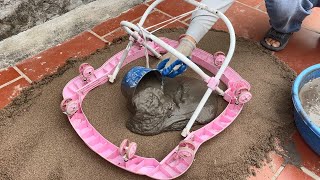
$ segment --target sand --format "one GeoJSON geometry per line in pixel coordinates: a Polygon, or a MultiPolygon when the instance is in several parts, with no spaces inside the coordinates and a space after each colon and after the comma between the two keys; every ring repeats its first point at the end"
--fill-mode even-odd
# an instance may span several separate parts
{"type": "Polygon", "coordinates": [[[304,109],[309,116],[312,122],[319,127],[320,127],[320,78],[316,78],[309,82],[304,85],[301,89],[299,93],[299,97],[300,97],[302,105],[304,109]]]}
{"type": "MultiPolygon", "coordinates": [[[[1,135],[0,146],[0,179],[128,179],[147,178],[132,174],[112,165],[90,150],[77,135],[69,123],[67,118],[60,110],[59,105],[62,99],[61,93],[63,88],[69,80],[78,75],[78,65],[81,63],[72,61],[66,66],[60,69],[58,73],[34,85],[20,96],[9,106],[0,112],[0,131],[1,135]]],[[[242,39],[238,39],[236,51],[231,66],[251,83],[253,98],[244,108],[240,115],[230,127],[211,140],[202,145],[196,155],[196,160],[188,171],[179,178],[184,179],[245,179],[251,172],[249,167],[254,166],[259,167],[269,151],[274,149],[274,138],[279,138],[282,142],[289,137],[294,130],[293,113],[290,91],[292,81],[295,76],[294,72],[256,44],[242,39]]],[[[125,127],[125,122],[130,117],[125,105],[125,99],[120,92],[120,80],[113,85],[103,85],[89,93],[83,104],[84,111],[91,122],[101,134],[108,138],[112,143],[119,144],[125,137],[138,143],[137,154],[149,157],[154,157],[160,160],[181,140],[180,132],[168,132],[153,136],[143,136],[132,133],[125,127]]],[[[212,53],[219,50],[228,51],[228,34],[221,32],[209,32],[200,43],[198,47],[212,53]]],[[[101,66],[106,60],[126,46],[126,42],[111,46],[81,60],[91,64],[96,68],[101,66]]],[[[161,35],[175,40],[183,31],[161,33],[161,35]]],[[[119,79],[124,74],[122,70],[119,79]]]]}

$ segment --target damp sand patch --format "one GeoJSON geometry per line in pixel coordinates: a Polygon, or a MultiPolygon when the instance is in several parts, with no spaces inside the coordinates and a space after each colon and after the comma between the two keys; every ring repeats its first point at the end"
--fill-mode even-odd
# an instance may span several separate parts
{"type": "MultiPolygon", "coordinates": [[[[78,136],[69,123],[67,118],[61,111],[59,106],[62,99],[62,90],[68,81],[78,75],[78,66],[82,63],[73,61],[54,76],[35,84],[27,90],[5,109],[0,111],[0,151],[0,179],[112,179],[129,179],[146,177],[132,174],[114,166],[90,150],[78,136]]],[[[293,111],[291,100],[291,86],[295,73],[254,43],[242,39],[238,39],[235,53],[231,65],[242,77],[250,82],[252,89],[253,99],[247,103],[238,118],[224,131],[201,146],[196,155],[195,161],[189,170],[179,178],[184,179],[244,179],[251,173],[249,170],[251,166],[261,166],[268,152],[275,149],[273,140],[277,138],[281,140],[288,139],[294,130],[293,111]]],[[[137,155],[154,157],[160,160],[177,145],[180,140],[180,131],[162,133],[155,136],[143,136],[132,133],[125,127],[126,120],[131,116],[126,107],[126,100],[122,95],[120,89],[120,82],[125,71],[121,71],[117,81],[114,85],[105,84],[90,92],[84,101],[83,108],[88,118],[98,131],[117,146],[125,137],[138,143],[137,155]]],[[[212,53],[220,50],[227,52],[229,41],[227,33],[210,31],[197,47],[212,53]]],[[[105,61],[116,53],[125,48],[127,41],[122,41],[81,60],[91,64],[96,68],[100,67],[105,61]]],[[[176,39],[184,31],[166,31],[158,35],[176,39]]],[[[132,66],[145,63],[141,61],[137,63],[132,63],[123,69],[127,70],[132,66]]],[[[189,69],[185,75],[200,78],[189,69]]],[[[220,99],[218,112],[223,110],[225,104],[220,99]]],[[[150,61],[155,65],[155,61],[150,61]]]]}

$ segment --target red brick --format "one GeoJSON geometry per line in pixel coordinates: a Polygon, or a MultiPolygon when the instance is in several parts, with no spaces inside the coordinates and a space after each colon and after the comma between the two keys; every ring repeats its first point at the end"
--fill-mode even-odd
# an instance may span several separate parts
{"type": "MultiPolygon", "coordinates": [[[[246,6],[236,2],[227,10],[226,15],[230,20],[235,30],[237,36],[238,36],[259,41],[263,38],[266,32],[269,28],[269,26],[268,19],[269,21],[268,15],[262,12],[246,6]]],[[[220,19],[213,27],[215,29],[220,30],[227,31],[227,28],[224,22],[220,19]]]]}
{"type": "MultiPolygon", "coordinates": [[[[152,12],[147,18],[143,25],[143,27],[147,28],[148,27],[153,25],[164,21],[168,19],[169,19],[169,17],[161,12],[155,11],[156,12],[152,12]]],[[[118,30],[111,34],[106,36],[105,39],[108,41],[112,42],[113,40],[114,39],[123,36],[127,34],[123,29],[118,29],[118,30]]],[[[170,24],[164,28],[185,28],[186,26],[186,25],[179,22],[175,22],[171,24],[170,24]]],[[[154,27],[150,29],[147,30],[150,31],[154,30],[158,27],[154,27]]]]}
{"type": "Polygon", "coordinates": [[[57,68],[65,64],[66,60],[72,57],[83,57],[88,55],[96,51],[96,50],[105,46],[105,43],[90,33],[85,32],[67,41],[62,44],[49,49],[41,53],[18,64],[17,67],[24,73],[33,81],[41,80],[43,76],[51,74],[56,72],[57,68]]]}
{"type": "MultiPolygon", "coordinates": [[[[190,4],[185,2],[186,1],[178,0],[166,0],[162,2],[156,7],[156,8],[172,16],[177,16],[179,15],[195,9],[196,7],[190,4]]],[[[152,3],[147,3],[150,4],[152,3]]]]}
{"type": "Polygon", "coordinates": [[[0,109],[1,109],[10,103],[12,99],[18,96],[22,90],[24,88],[28,86],[29,84],[24,78],[18,80],[13,83],[9,84],[9,85],[4,87],[0,89],[0,95],[1,93],[0,100],[0,109]]]}
{"type": "MultiPolygon", "coordinates": [[[[151,13],[148,17],[144,23],[143,27],[147,28],[148,27],[153,25],[164,21],[170,19],[170,17],[160,12],[156,11],[152,13],[151,13]]],[[[186,26],[186,25],[179,22],[175,22],[171,24],[170,24],[164,28],[185,28],[186,26]]],[[[163,25],[161,25],[150,29],[149,31],[151,31],[163,25]]]]}
{"type": "Polygon", "coordinates": [[[258,7],[258,9],[264,12],[267,12],[266,5],[265,6],[265,1],[263,1],[258,7]]]}
{"type": "Polygon", "coordinates": [[[0,70],[0,87],[2,84],[6,84],[5,83],[10,81],[20,76],[20,75],[14,68],[10,67],[5,69],[0,70]]]}
{"type": "Polygon", "coordinates": [[[237,0],[240,2],[247,5],[252,7],[256,7],[263,1],[265,0],[237,0]]]}
{"type": "Polygon", "coordinates": [[[254,176],[249,177],[248,180],[254,180],[267,179],[271,179],[277,171],[281,166],[284,161],[284,159],[279,155],[274,152],[271,152],[269,155],[271,161],[267,163],[263,167],[258,169],[256,168],[254,168],[256,175],[254,176]]]}
{"type": "Polygon", "coordinates": [[[123,13],[117,17],[109,19],[102,23],[94,27],[92,30],[96,33],[101,36],[103,36],[111,32],[120,27],[120,22],[124,20],[129,21],[131,21],[138,18],[143,15],[143,14],[147,8],[148,7],[144,4],[142,4],[137,6],[136,6],[128,11],[127,11],[123,13]]]}
{"type": "Polygon", "coordinates": [[[115,39],[126,35],[128,34],[122,29],[118,29],[118,30],[114,32],[111,34],[107,35],[104,39],[105,39],[110,42],[111,42],[115,39]]]}
{"type": "Polygon", "coordinates": [[[305,167],[319,176],[320,176],[320,156],[315,153],[305,142],[298,132],[296,132],[293,136],[294,143],[297,150],[299,152],[302,163],[301,165],[305,167]]]}
{"type": "Polygon", "coordinates": [[[313,178],[312,178],[306,174],[300,169],[290,164],[289,164],[285,166],[285,167],[281,173],[278,177],[277,180],[313,180],[313,178]]]}
{"type": "Polygon", "coordinates": [[[320,9],[316,8],[315,8],[313,9],[312,10],[312,11],[311,15],[307,16],[305,20],[303,22],[302,26],[308,29],[319,33],[320,31],[320,20],[319,22],[320,16],[320,9]]]}
{"type": "Polygon", "coordinates": [[[319,41],[320,35],[320,34],[305,29],[301,29],[298,33],[294,33],[285,49],[279,52],[275,52],[275,55],[285,62],[298,73],[299,73],[306,68],[310,66],[315,64],[320,63],[319,51],[320,45],[319,41]]]}

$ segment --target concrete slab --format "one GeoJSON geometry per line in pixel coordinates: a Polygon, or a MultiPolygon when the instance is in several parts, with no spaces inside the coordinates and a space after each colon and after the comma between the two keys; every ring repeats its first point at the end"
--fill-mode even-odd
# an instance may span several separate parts
{"type": "Polygon", "coordinates": [[[95,1],[96,0],[41,0],[43,1],[35,0],[7,0],[3,1],[0,0],[0,41],[7,38],[12,36],[38,25],[55,18],[70,11],[75,8],[88,3],[95,1]]]}
{"type": "Polygon", "coordinates": [[[113,1],[98,0],[79,7],[63,15],[27,30],[0,42],[0,69],[2,69],[15,64],[24,59],[35,55],[44,50],[59,44],[68,39],[104,21],[109,18],[116,16],[122,12],[138,4],[143,2],[143,0],[130,0],[132,1],[121,0],[113,1]]]}

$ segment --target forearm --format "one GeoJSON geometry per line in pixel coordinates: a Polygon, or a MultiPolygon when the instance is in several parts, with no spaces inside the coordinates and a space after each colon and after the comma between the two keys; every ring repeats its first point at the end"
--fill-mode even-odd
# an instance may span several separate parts
{"type": "MultiPolygon", "coordinates": [[[[196,10],[192,15],[190,24],[188,29],[186,33],[186,35],[190,36],[198,43],[203,37],[211,28],[218,19],[218,17],[207,11],[203,10],[196,10]]],[[[205,4],[209,7],[218,10],[223,13],[233,4],[234,0],[203,0],[200,2],[205,4]]]]}

